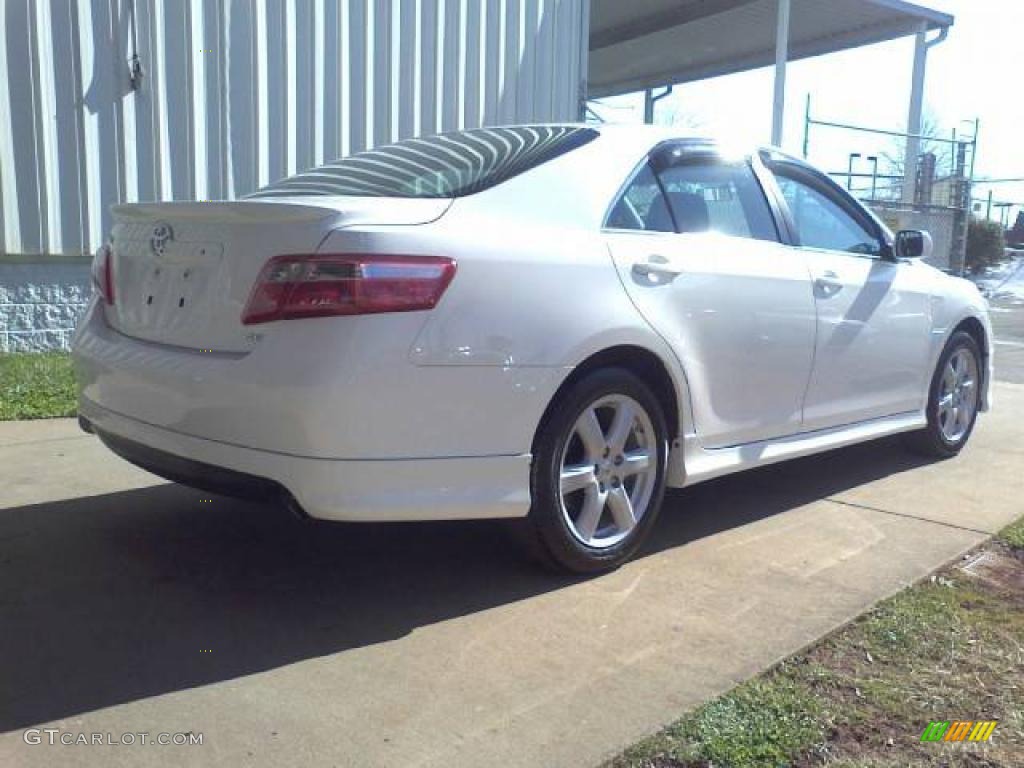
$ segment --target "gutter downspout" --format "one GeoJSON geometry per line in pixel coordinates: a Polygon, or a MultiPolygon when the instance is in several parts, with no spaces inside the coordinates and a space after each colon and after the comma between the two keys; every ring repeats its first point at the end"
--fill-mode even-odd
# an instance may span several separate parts
{"type": "Polygon", "coordinates": [[[911,93],[908,117],[907,131],[908,135],[904,160],[903,204],[914,204],[916,195],[917,165],[920,152],[920,138],[927,56],[929,50],[947,39],[950,27],[942,27],[937,36],[930,41],[926,39],[928,28],[922,23],[922,28],[917,32],[915,46],[911,93]]]}

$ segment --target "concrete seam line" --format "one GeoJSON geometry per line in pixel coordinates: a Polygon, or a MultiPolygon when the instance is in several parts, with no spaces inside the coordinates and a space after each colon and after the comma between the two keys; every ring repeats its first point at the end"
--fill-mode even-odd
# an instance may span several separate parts
{"type": "Polygon", "coordinates": [[[905,513],[897,512],[852,502],[849,502],[827,497],[825,501],[835,504],[868,511],[915,520],[945,527],[979,534],[987,536],[994,536],[997,532],[983,530],[940,521],[905,513]]]}
{"type": "Polygon", "coordinates": [[[0,451],[9,448],[30,445],[37,445],[47,443],[88,439],[92,436],[87,434],[62,437],[46,438],[24,440],[20,440],[12,442],[4,442],[0,441],[0,451]]]}

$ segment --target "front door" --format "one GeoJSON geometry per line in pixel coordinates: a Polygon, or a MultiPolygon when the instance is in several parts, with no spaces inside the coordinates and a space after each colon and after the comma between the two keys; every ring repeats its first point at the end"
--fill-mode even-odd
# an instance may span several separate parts
{"type": "Polygon", "coordinates": [[[771,163],[799,244],[792,248],[804,255],[810,269],[817,312],[815,361],[804,404],[804,430],[821,429],[920,409],[925,386],[921,373],[927,369],[930,325],[930,299],[927,290],[915,280],[914,266],[889,259],[879,226],[857,203],[825,176],[797,163],[771,163]]]}

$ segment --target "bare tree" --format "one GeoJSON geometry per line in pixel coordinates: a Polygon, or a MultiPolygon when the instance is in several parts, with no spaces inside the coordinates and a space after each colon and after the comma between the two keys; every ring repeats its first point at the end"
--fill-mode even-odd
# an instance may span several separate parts
{"type": "MultiPolygon", "coordinates": [[[[930,153],[935,155],[936,161],[935,173],[936,177],[948,176],[952,172],[953,166],[949,143],[940,139],[945,138],[937,117],[932,112],[926,112],[922,117],[920,135],[925,138],[920,140],[918,153],[922,155],[930,153]]],[[[903,176],[905,172],[905,159],[908,139],[904,138],[895,138],[891,148],[881,152],[880,156],[884,161],[887,168],[886,173],[895,176],[903,176]]]]}
{"type": "MultiPolygon", "coordinates": [[[[679,105],[670,100],[658,102],[655,112],[655,124],[665,126],[672,126],[686,130],[696,131],[706,127],[706,121],[701,117],[691,112],[685,110],[679,105]]],[[[610,104],[600,99],[592,99],[587,102],[588,116],[599,122],[616,122],[627,116],[642,116],[642,105],[638,114],[638,107],[634,104],[610,104]]]]}
{"type": "Polygon", "coordinates": [[[656,125],[670,126],[686,130],[696,131],[706,127],[706,122],[703,117],[683,109],[679,104],[667,100],[659,105],[655,112],[655,121],[656,125]]]}

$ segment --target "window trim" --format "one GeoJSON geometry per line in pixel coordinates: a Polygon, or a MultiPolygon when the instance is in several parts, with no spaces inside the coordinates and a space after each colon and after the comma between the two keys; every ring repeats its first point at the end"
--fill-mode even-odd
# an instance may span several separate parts
{"type": "MultiPolygon", "coordinates": [[[[657,181],[657,174],[650,162],[652,156],[659,148],[673,142],[663,141],[650,150],[646,152],[612,196],[602,218],[601,231],[613,233],[643,233],[655,235],[663,235],[675,233],[641,229],[626,229],[608,226],[608,222],[613,212],[625,194],[645,168],[650,168],[657,181]]],[[[664,197],[664,190],[659,179],[658,184],[660,192],[664,197]]]]}
{"type": "Polygon", "coordinates": [[[858,201],[831,178],[809,165],[791,158],[766,159],[761,152],[761,161],[779,204],[789,236],[789,246],[812,249],[852,257],[880,261],[892,261],[892,248],[885,231],[875,218],[858,201]],[[849,251],[805,245],[801,242],[795,218],[777,180],[776,175],[791,179],[806,186],[825,197],[847,214],[869,234],[873,236],[879,247],[878,254],[866,254],[849,251]]]}
{"type": "MultiPolygon", "coordinates": [[[[709,164],[730,165],[729,161],[714,143],[704,142],[689,142],[677,139],[667,139],[652,147],[620,186],[607,207],[602,222],[602,232],[659,235],[682,235],[672,207],[667,196],[660,173],[669,168],[686,165],[709,164]],[[673,223],[673,233],[644,229],[625,229],[607,226],[611,215],[633,183],[645,168],[649,168],[655,179],[673,223]]],[[[775,240],[733,235],[724,235],[759,242],[785,244],[789,226],[785,219],[772,191],[766,185],[756,155],[743,155],[735,164],[744,166],[750,171],[768,209],[775,232],[775,240]]]]}
{"type": "Polygon", "coordinates": [[[750,159],[752,169],[759,182],[771,209],[779,236],[779,242],[784,245],[793,245],[797,243],[798,237],[780,188],[775,180],[773,172],[769,169],[760,152],[754,152],[750,159]]]}

